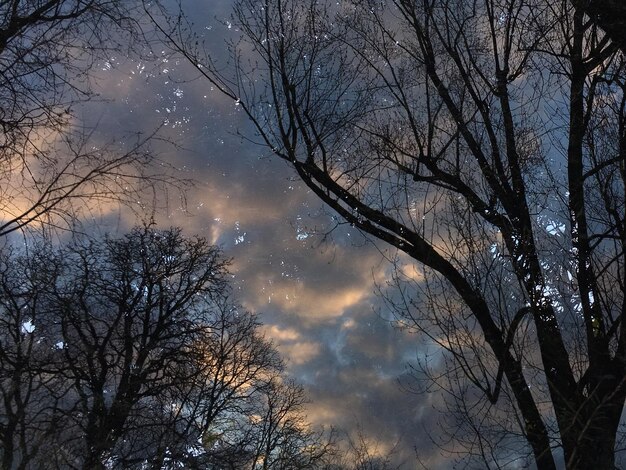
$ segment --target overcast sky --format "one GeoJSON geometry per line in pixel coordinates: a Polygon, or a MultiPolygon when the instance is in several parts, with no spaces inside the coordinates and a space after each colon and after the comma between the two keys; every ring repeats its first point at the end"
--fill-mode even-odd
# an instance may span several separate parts
{"type": "MultiPolygon", "coordinates": [[[[307,414],[312,423],[354,431],[359,424],[366,436],[377,443],[380,453],[397,446],[396,459],[407,468],[419,468],[415,456],[416,449],[426,469],[450,468],[453,462],[432,444],[431,437],[439,436],[438,414],[433,411],[440,396],[408,393],[398,383],[407,382],[406,365],[433,346],[420,342],[415,335],[396,329],[376,292],[378,286],[384,289],[389,276],[388,247],[369,243],[350,226],[338,225],[332,214],[296,180],[289,167],[271,158],[267,150],[237,137],[237,131],[252,138],[251,130],[237,104],[222,96],[203,80],[194,80],[195,74],[181,61],[162,59],[158,64],[112,57],[108,64],[101,64],[96,88],[105,101],[86,109],[84,119],[99,125],[99,137],[106,140],[136,130],[148,131],[166,121],[163,135],[175,140],[182,148],[156,144],[161,158],[177,166],[185,177],[193,177],[198,185],[187,189],[187,208],[182,207],[175,194],[170,194],[169,207],[157,215],[161,225],[181,225],[187,234],[199,234],[222,247],[226,256],[234,258],[232,268],[237,301],[259,315],[268,336],[273,339],[287,362],[289,372],[304,385],[312,401],[307,414]]],[[[233,32],[215,19],[229,17],[230,0],[188,1],[196,25],[207,29],[213,51],[224,51],[222,35],[233,32]]],[[[110,219],[123,227],[131,219],[114,213],[110,219]]]]}

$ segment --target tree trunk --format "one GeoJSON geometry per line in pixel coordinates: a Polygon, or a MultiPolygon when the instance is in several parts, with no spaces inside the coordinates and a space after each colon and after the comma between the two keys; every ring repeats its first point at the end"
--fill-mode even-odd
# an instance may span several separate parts
{"type": "Polygon", "coordinates": [[[105,437],[101,431],[98,429],[93,432],[88,432],[85,439],[86,443],[86,453],[83,465],[81,470],[104,470],[105,468],[102,462],[102,458],[105,453],[107,445],[105,437]]]}
{"type": "Polygon", "coordinates": [[[626,4],[621,0],[571,0],[573,5],[580,11],[588,15],[611,39],[622,51],[626,52],[626,36],[624,33],[626,26],[626,4]]]}
{"type": "Polygon", "coordinates": [[[613,410],[603,410],[602,415],[593,417],[586,423],[580,423],[585,429],[576,429],[575,440],[570,440],[570,444],[564,447],[566,466],[567,470],[615,470],[615,441],[617,424],[621,415],[621,407],[617,413],[613,410]]]}
{"type": "Polygon", "coordinates": [[[580,444],[565,454],[570,456],[567,458],[566,467],[569,470],[615,470],[615,459],[614,451],[615,435],[608,430],[601,430],[599,429],[595,431],[594,440],[590,440],[584,444],[580,444]]]}
{"type": "Polygon", "coordinates": [[[16,426],[7,426],[6,431],[2,434],[4,434],[2,442],[3,446],[2,451],[2,470],[11,470],[13,467],[14,454],[13,443],[13,433],[16,426]]]}

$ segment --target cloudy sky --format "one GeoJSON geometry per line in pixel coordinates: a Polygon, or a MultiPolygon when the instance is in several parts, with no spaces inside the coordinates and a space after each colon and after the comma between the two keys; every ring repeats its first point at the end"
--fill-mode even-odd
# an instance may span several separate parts
{"type": "MultiPolygon", "coordinates": [[[[273,339],[287,362],[289,371],[305,386],[312,401],[307,414],[312,423],[353,431],[359,426],[382,454],[396,446],[395,460],[406,468],[419,468],[415,457],[416,449],[426,469],[449,468],[452,462],[430,440],[438,435],[437,396],[409,393],[399,385],[409,381],[405,366],[429,348],[410,333],[396,329],[376,292],[377,286],[384,289],[390,271],[387,246],[370,244],[355,230],[338,222],[295,178],[287,166],[271,158],[266,149],[244,140],[237,133],[252,137],[251,130],[237,104],[223,97],[182,62],[164,55],[157,63],[113,57],[98,69],[96,87],[104,101],[87,109],[83,118],[97,124],[102,138],[123,136],[130,131],[149,131],[164,121],[163,136],[174,140],[180,147],[155,144],[161,158],[177,166],[185,177],[195,178],[197,186],[187,188],[185,208],[172,193],[167,207],[157,215],[162,225],[181,225],[188,234],[200,234],[223,248],[226,256],[233,258],[234,285],[238,302],[259,315],[268,336],[273,339]]],[[[193,2],[195,26],[204,29],[216,55],[224,52],[223,35],[234,33],[218,20],[228,18],[231,0],[193,2]]],[[[115,223],[123,227],[128,219],[114,214],[115,223]]]]}

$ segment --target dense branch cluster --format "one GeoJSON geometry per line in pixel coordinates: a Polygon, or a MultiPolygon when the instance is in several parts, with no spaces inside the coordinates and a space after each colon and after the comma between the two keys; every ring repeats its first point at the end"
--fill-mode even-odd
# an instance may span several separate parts
{"type": "MultiPolygon", "coordinates": [[[[113,202],[142,213],[147,189],[154,203],[160,202],[160,188],[182,190],[188,183],[172,176],[168,163],[156,160],[149,143],[162,141],[154,130],[144,135],[105,137],[77,117],[82,106],[95,98],[93,68],[113,56],[154,58],[145,30],[143,2],[114,0],[0,0],[0,236],[4,240],[0,248],[0,468],[5,469],[251,469],[354,469],[352,459],[339,456],[335,431],[313,430],[303,415],[307,400],[303,388],[288,377],[278,352],[262,334],[257,319],[231,302],[227,282],[227,264],[217,248],[200,238],[185,238],[178,229],[158,230],[151,226],[133,229],[126,237],[100,239],[78,234],[84,218],[93,224],[93,211],[105,214],[113,202]],[[13,245],[7,235],[20,230],[24,244],[13,245]],[[64,240],[63,231],[69,229],[71,241],[64,240]]],[[[371,454],[363,438],[349,445],[359,468],[389,468],[389,458],[371,454]]],[[[159,2],[145,2],[146,8],[160,8],[159,2]]]]}
{"type": "Polygon", "coordinates": [[[626,206],[626,68],[618,37],[612,42],[606,14],[591,10],[606,2],[523,0],[409,0],[342,2],[303,0],[241,0],[236,4],[233,24],[243,33],[240,41],[232,44],[229,64],[217,63],[199,39],[182,40],[194,26],[183,21],[161,28],[175,47],[193,63],[209,82],[238,103],[255,125],[259,141],[290,166],[307,187],[347,222],[398,250],[398,262],[390,270],[389,304],[403,325],[417,330],[439,346],[444,358],[434,364],[422,364],[418,373],[429,376],[446,396],[455,451],[494,467],[533,461],[541,469],[613,468],[622,435],[620,421],[626,393],[626,206]],[[406,264],[414,264],[416,276],[406,276],[406,264]]]}
{"type": "MultiPolygon", "coordinates": [[[[415,368],[445,393],[456,451],[491,467],[533,463],[540,469],[612,469],[620,458],[621,416],[626,396],[626,70],[622,29],[625,8],[613,0],[374,0],[338,2],[314,0],[238,0],[233,21],[243,38],[231,46],[230,67],[216,63],[183,15],[170,15],[158,4],[109,0],[0,0],[0,236],[35,225],[73,227],[96,202],[140,202],[142,190],[173,181],[168,175],[149,171],[148,139],[139,136],[131,145],[93,143],[92,130],[79,128],[72,108],[92,98],[90,67],[111,53],[142,43],[139,5],[174,49],[185,56],[210,83],[239,104],[254,124],[261,142],[289,165],[308,188],[350,224],[397,250],[386,299],[401,323],[430,339],[441,352],[440,361],[415,368]]],[[[0,268],[0,442],[3,468],[325,468],[333,443],[308,430],[302,415],[303,389],[283,377],[283,365],[274,348],[259,334],[257,321],[229,303],[224,264],[217,250],[200,239],[186,239],[178,232],[143,228],[121,239],[75,240],[63,249],[44,244],[19,251],[2,248],[0,268]]]]}
{"type": "Polygon", "coordinates": [[[145,197],[144,192],[150,188],[173,184],[175,180],[163,162],[159,171],[149,147],[154,130],[143,136],[121,135],[114,138],[97,138],[93,123],[86,123],[77,118],[80,106],[96,97],[92,84],[94,67],[101,61],[108,60],[114,55],[141,55],[149,45],[143,38],[143,28],[137,11],[141,3],[112,0],[11,0],[0,2],[0,144],[0,236],[37,224],[44,228],[67,228],[75,225],[92,210],[120,202],[137,207],[145,197]]]}
{"type": "Polygon", "coordinates": [[[3,468],[128,468],[258,468],[322,468],[332,443],[309,429],[302,413],[306,401],[302,388],[284,377],[282,361],[270,343],[262,337],[255,318],[228,302],[225,263],[218,250],[201,239],[184,239],[179,230],[160,231],[139,227],[124,238],[84,241],[56,250],[44,245],[25,255],[3,254],[0,272],[0,399],[0,454],[3,468]]]}

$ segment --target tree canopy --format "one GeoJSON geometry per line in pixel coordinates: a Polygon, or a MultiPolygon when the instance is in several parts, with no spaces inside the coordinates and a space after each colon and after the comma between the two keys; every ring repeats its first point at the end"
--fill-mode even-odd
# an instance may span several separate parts
{"type": "Polygon", "coordinates": [[[81,105],[98,97],[93,85],[95,64],[116,54],[139,57],[149,49],[149,41],[144,36],[140,1],[97,0],[11,0],[0,2],[0,114],[0,237],[35,224],[38,229],[70,229],[82,219],[90,216],[98,204],[122,203],[131,208],[144,198],[144,192],[151,188],[164,187],[176,181],[165,162],[159,165],[148,144],[155,135],[155,130],[137,129],[147,134],[129,134],[96,139],[94,125],[79,118],[81,105]]]}
{"type": "Polygon", "coordinates": [[[445,353],[442,363],[420,365],[447,396],[456,439],[467,458],[477,458],[490,467],[533,462],[539,468],[614,468],[622,437],[621,418],[626,392],[625,204],[626,74],[619,42],[606,21],[608,10],[593,11],[603,3],[532,0],[411,0],[344,2],[301,0],[236,1],[233,23],[243,36],[232,44],[229,64],[218,63],[207,45],[190,33],[192,25],[184,18],[161,28],[169,40],[210,83],[239,104],[255,126],[260,143],[291,166],[301,181],[348,223],[397,249],[395,287],[388,299],[400,322],[436,342],[445,353]],[[416,267],[408,276],[406,264],[416,267]]]}
{"type": "Polygon", "coordinates": [[[3,253],[0,263],[0,393],[0,456],[3,468],[82,468],[86,470],[110,468],[239,468],[305,469],[324,468],[335,454],[333,436],[311,430],[303,415],[306,398],[302,388],[284,375],[284,364],[273,345],[261,335],[258,320],[229,301],[226,264],[219,251],[201,238],[184,238],[179,229],[136,228],[123,238],[81,239],[59,250],[43,245],[28,254],[3,253]]]}
{"type": "Polygon", "coordinates": [[[159,2],[104,0],[0,0],[0,238],[0,413],[0,466],[4,469],[168,469],[179,468],[226,469],[305,469],[390,468],[387,457],[370,454],[364,439],[352,443],[346,457],[339,456],[335,430],[314,429],[305,417],[307,398],[303,388],[286,374],[284,362],[273,345],[262,333],[258,318],[240,307],[230,298],[228,263],[219,250],[200,237],[186,238],[179,229],[159,230],[152,224],[136,227],[123,237],[95,237],[77,229],[86,218],[91,223],[113,202],[143,212],[146,189],[154,202],[165,196],[158,189],[173,187],[182,193],[189,182],[173,175],[169,162],[157,160],[149,144],[164,139],[156,131],[103,137],[94,123],[82,119],[83,106],[99,99],[94,70],[115,56],[154,60],[152,37],[146,37],[144,8],[160,7],[159,2]],[[27,234],[18,245],[6,236],[14,232],[27,234]]]}
{"type": "Polygon", "coordinates": [[[586,15],[610,37],[612,42],[618,46],[622,51],[626,51],[626,34],[624,33],[626,25],[626,5],[622,2],[618,0],[572,0],[573,6],[586,15]]]}

